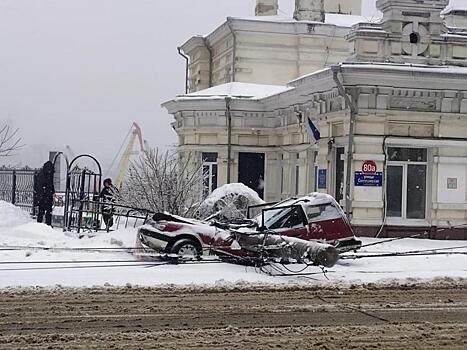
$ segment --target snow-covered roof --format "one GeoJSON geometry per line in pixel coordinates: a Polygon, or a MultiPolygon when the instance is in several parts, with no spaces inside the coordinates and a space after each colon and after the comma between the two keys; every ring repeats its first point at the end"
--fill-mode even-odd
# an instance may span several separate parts
{"type": "MultiPolygon", "coordinates": [[[[324,23],[344,27],[350,27],[358,23],[372,23],[377,22],[382,18],[378,17],[369,17],[353,15],[335,14],[330,14],[325,14],[325,19],[324,23]]],[[[323,22],[311,21],[298,21],[291,17],[282,15],[278,15],[274,16],[265,16],[243,17],[237,17],[233,19],[256,21],[267,22],[298,23],[309,23],[320,24],[323,22]]]]}
{"type": "Polygon", "coordinates": [[[467,67],[453,66],[441,66],[427,65],[409,64],[381,63],[363,63],[344,63],[340,65],[343,67],[359,68],[372,69],[385,69],[394,70],[415,72],[438,73],[463,74],[467,74],[467,67]]]}
{"type": "Polygon", "coordinates": [[[454,14],[460,14],[465,15],[465,14],[467,11],[467,6],[447,6],[441,13],[441,15],[445,15],[453,13],[454,14]]]}
{"type": "MultiPolygon", "coordinates": [[[[366,62],[356,63],[349,62],[345,63],[341,63],[340,66],[343,68],[350,68],[373,69],[382,69],[403,71],[412,72],[440,73],[455,74],[467,74],[467,67],[453,66],[436,66],[432,65],[410,64],[408,63],[404,64],[377,62],[366,62]]],[[[322,69],[302,76],[288,83],[289,86],[295,86],[302,81],[307,78],[315,76],[326,71],[330,71],[330,67],[327,67],[322,69]]]]}
{"type": "MultiPolygon", "coordinates": [[[[327,67],[322,69],[300,77],[289,82],[286,86],[278,85],[271,85],[233,82],[220,85],[189,94],[179,96],[170,102],[202,100],[222,100],[228,97],[247,100],[261,100],[294,90],[298,86],[308,79],[314,79],[321,74],[327,74],[331,69],[327,67]]],[[[339,64],[344,69],[369,69],[393,71],[405,71],[408,73],[432,73],[459,75],[467,75],[467,67],[453,66],[442,66],[390,63],[368,62],[355,63],[349,62],[339,64]]]]}
{"type": "Polygon", "coordinates": [[[350,27],[358,23],[375,23],[380,21],[382,17],[369,17],[352,15],[332,14],[325,14],[325,23],[332,24],[337,26],[350,27]]]}
{"type": "Polygon", "coordinates": [[[293,18],[288,16],[282,15],[276,15],[272,16],[261,16],[241,17],[232,17],[232,19],[247,20],[257,21],[268,22],[296,22],[293,18]]]}
{"type": "Polygon", "coordinates": [[[220,85],[188,94],[179,96],[176,100],[189,99],[206,99],[230,97],[234,98],[255,99],[253,100],[260,99],[293,89],[292,87],[277,85],[254,84],[250,83],[232,82],[220,85]]]}

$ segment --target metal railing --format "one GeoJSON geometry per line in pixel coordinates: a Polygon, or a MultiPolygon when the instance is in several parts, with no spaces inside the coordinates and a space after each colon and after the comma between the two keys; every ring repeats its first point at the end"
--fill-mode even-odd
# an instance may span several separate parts
{"type": "Polygon", "coordinates": [[[23,209],[28,211],[32,214],[34,214],[34,190],[35,178],[37,171],[32,169],[0,169],[0,199],[13,204],[23,209]]]}
{"type": "Polygon", "coordinates": [[[72,199],[70,205],[66,220],[67,224],[66,228],[68,231],[75,230],[79,233],[82,231],[93,232],[115,230],[122,228],[134,227],[144,224],[155,213],[149,210],[125,206],[108,202],[86,200],[72,199]],[[102,215],[102,207],[105,206],[106,210],[111,212],[115,220],[113,226],[108,228],[103,224],[102,215]]]}

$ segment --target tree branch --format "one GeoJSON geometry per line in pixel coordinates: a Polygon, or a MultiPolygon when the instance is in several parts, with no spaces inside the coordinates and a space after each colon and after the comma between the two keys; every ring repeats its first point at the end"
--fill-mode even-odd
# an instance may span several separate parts
{"type": "Polygon", "coordinates": [[[21,138],[17,136],[19,129],[11,130],[10,126],[6,124],[0,129],[0,157],[4,157],[13,155],[13,152],[18,150],[24,146],[21,142],[21,138]]]}

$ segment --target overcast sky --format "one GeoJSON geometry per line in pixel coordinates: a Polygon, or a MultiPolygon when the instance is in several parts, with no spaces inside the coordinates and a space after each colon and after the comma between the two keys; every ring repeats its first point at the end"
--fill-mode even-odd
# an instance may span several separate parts
{"type": "MultiPolygon", "coordinates": [[[[175,49],[193,35],[209,33],[224,21],[227,16],[254,16],[255,0],[23,0],[0,0],[0,126],[5,122],[18,129],[25,145],[18,157],[0,160],[0,165],[4,163],[39,166],[47,159],[49,149],[64,150],[68,144],[76,154],[92,153],[106,166],[114,157],[134,120],[141,126],[144,138],[153,146],[168,146],[177,143],[176,135],[170,126],[171,118],[159,105],[184,91],[184,62],[175,49]]],[[[295,0],[280,0],[280,9],[283,14],[292,15],[295,0]]],[[[370,16],[375,13],[374,0],[364,0],[364,15],[370,16]]],[[[453,0],[458,4],[465,4],[467,0],[453,0]]]]}

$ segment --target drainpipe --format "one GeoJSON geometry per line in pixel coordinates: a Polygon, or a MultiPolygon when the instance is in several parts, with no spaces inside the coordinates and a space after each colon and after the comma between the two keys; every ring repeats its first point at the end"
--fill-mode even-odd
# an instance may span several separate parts
{"type": "Polygon", "coordinates": [[[231,155],[232,141],[232,128],[231,107],[231,97],[227,97],[225,98],[226,106],[226,113],[228,128],[228,132],[227,159],[227,184],[231,183],[231,167],[232,159],[231,155]]]}
{"type": "Polygon", "coordinates": [[[232,76],[231,81],[234,82],[235,82],[235,72],[236,67],[235,63],[236,59],[236,54],[237,38],[232,26],[232,19],[233,18],[229,17],[227,19],[227,24],[230,30],[233,37],[233,41],[232,64],[232,76]]]}
{"type": "Polygon", "coordinates": [[[177,47],[178,53],[184,58],[186,62],[185,67],[185,94],[188,94],[188,82],[189,64],[189,57],[185,54],[182,51],[181,47],[177,47]]]}
{"type": "Polygon", "coordinates": [[[350,119],[349,132],[348,149],[347,156],[346,179],[346,203],[345,208],[349,224],[351,221],[352,200],[351,195],[351,180],[353,157],[353,147],[355,124],[357,113],[357,109],[349,97],[346,93],[344,88],[341,82],[338,77],[338,74],[343,72],[340,65],[332,65],[331,68],[333,75],[333,79],[337,86],[339,93],[344,99],[347,105],[350,109],[350,119]]]}
{"type": "Polygon", "coordinates": [[[209,44],[207,38],[203,38],[204,43],[209,53],[209,83],[208,87],[212,87],[212,77],[213,71],[212,73],[213,61],[213,56],[212,49],[209,44]]]}

